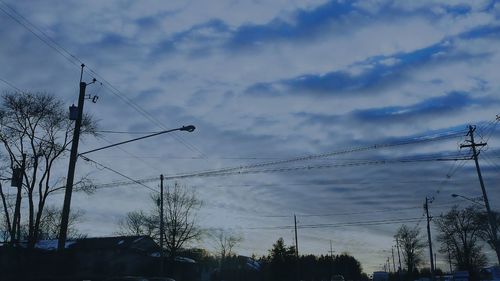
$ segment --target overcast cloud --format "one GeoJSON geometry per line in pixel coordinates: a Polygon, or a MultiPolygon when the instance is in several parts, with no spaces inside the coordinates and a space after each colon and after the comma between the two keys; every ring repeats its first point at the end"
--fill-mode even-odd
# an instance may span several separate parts
{"type": "MultiPolygon", "coordinates": [[[[488,142],[488,149],[481,153],[481,163],[492,207],[499,210],[499,135],[495,120],[500,103],[498,68],[500,64],[500,4],[493,1],[284,1],[22,1],[0,0],[0,62],[0,90],[49,91],[59,96],[69,105],[77,102],[80,62],[87,64],[83,79],[88,82],[95,77],[101,82],[88,86],[88,94],[100,96],[97,103],[86,102],[85,111],[96,117],[102,130],[149,132],[193,124],[197,131],[162,136],[87,155],[91,159],[135,179],[149,179],[230,167],[244,167],[229,175],[178,179],[180,183],[193,187],[205,203],[197,219],[203,227],[231,228],[243,233],[245,240],[236,250],[243,255],[264,254],[280,236],[289,245],[294,244],[292,229],[279,227],[293,225],[293,214],[297,214],[299,225],[299,249],[301,253],[328,254],[331,239],[336,253],[348,252],[358,258],[368,273],[381,267],[394,243],[393,236],[400,223],[360,226],[358,222],[371,222],[398,219],[415,219],[407,224],[424,226],[422,204],[426,196],[434,197],[430,212],[437,216],[456,203],[464,206],[468,203],[450,197],[453,192],[476,198],[481,192],[471,161],[400,161],[456,156],[463,141],[469,124],[478,125],[477,139],[488,142]],[[451,137],[414,144],[389,146],[438,136],[451,137]],[[350,150],[358,147],[370,147],[365,150],[350,150]],[[317,229],[307,225],[324,225],[317,229]]],[[[93,195],[76,194],[71,206],[85,211],[85,220],[79,228],[91,236],[115,235],[118,220],[129,211],[148,208],[150,191],[139,185],[122,185],[97,190],[93,195]]],[[[128,179],[81,159],[77,167],[79,176],[89,174],[97,185],[128,179]]],[[[104,133],[99,138],[82,140],[80,152],[138,136],[104,133]]],[[[62,159],[58,173],[64,177],[68,159],[62,159]]],[[[51,204],[62,205],[62,194],[52,198],[51,204]]],[[[158,182],[147,181],[145,185],[158,190],[158,182]]],[[[438,266],[444,268],[444,258],[438,255],[438,266]]]]}

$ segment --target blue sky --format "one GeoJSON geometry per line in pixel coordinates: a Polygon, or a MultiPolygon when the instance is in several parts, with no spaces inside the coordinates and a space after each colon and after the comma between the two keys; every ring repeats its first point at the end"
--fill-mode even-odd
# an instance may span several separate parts
{"type": "MultiPolygon", "coordinates": [[[[177,181],[193,188],[205,203],[197,219],[203,227],[221,227],[242,233],[245,239],[236,251],[243,254],[264,254],[280,236],[291,246],[293,234],[288,227],[297,213],[299,225],[321,225],[325,227],[299,229],[299,250],[303,253],[327,254],[331,239],[336,253],[348,252],[358,258],[367,272],[379,269],[393,244],[392,236],[399,224],[358,225],[362,222],[417,218],[407,224],[423,226],[421,206],[426,196],[436,197],[430,211],[436,215],[447,210],[453,203],[466,204],[449,196],[454,193],[475,197],[481,193],[472,163],[464,161],[401,162],[432,154],[436,157],[456,154],[468,124],[478,124],[478,138],[488,142],[488,149],[481,154],[486,183],[493,208],[498,210],[499,135],[495,120],[500,103],[498,71],[500,60],[500,5],[494,1],[323,1],[113,1],[17,1],[1,0],[0,5],[1,62],[0,91],[14,90],[11,85],[24,90],[53,92],[69,104],[76,103],[80,60],[89,67],[83,78],[88,82],[94,77],[105,83],[89,86],[88,91],[101,97],[95,105],[88,101],[84,110],[99,119],[101,129],[133,132],[156,131],[194,123],[196,132],[157,137],[87,156],[136,180],[231,167],[242,167],[239,174],[184,178],[177,181]],[[456,134],[441,140],[405,145],[386,145],[451,134],[456,134]],[[371,147],[376,144],[381,146],[360,151],[350,151],[357,147],[371,147]],[[8,16],[7,12],[27,26],[29,30],[8,16]]],[[[97,190],[93,195],[76,194],[72,205],[86,213],[80,229],[92,236],[113,235],[117,230],[117,222],[128,211],[148,208],[149,191],[137,184],[97,190]]],[[[94,165],[79,160],[78,176],[89,175],[97,185],[127,179],[94,165]]],[[[138,135],[103,134],[100,138],[83,140],[79,150],[84,151],[138,135]]],[[[62,195],[53,196],[51,204],[62,204],[62,195]]],[[[445,268],[444,259],[438,253],[438,266],[445,268]]],[[[149,187],[158,189],[158,182],[146,182],[149,187]]],[[[202,246],[210,247],[208,241],[199,241],[202,246]]],[[[66,161],[60,163],[62,177],[66,161]]]]}

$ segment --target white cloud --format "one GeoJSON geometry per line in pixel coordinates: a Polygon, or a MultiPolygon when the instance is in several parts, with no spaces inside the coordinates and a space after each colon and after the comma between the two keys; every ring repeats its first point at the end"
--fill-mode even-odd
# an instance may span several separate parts
{"type": "MultiPolygon", "coordinates": [[[[357,6],[370,13],[350,13],[337,22],[325,21],[312,33],[259,39],[259,47],[238,49],[228,47],[227,42],[242,25],[263,28],[277,18],[293,27],[298,26],[297,9],[305,13],[318,9],[325,1],[226,1],[214,3],[205,1],[133,2],[128,7],[112,1],[60,1],[47,4],[15,2],[10,4],[41,29],[103,76],[131,100],[168,128],[194,123],[198,130],[189,134],[178,134],[182,140],[164,136],[122,146],[129,154],[118,149],[88,156],[133,178],[149,178],[162,173],[173,174],[270,161],[349,148],[442,129],[493,119],[497,111],[499,85],[495,70],[500,62],[498,41],[493,36],[457,37],[467,31],[499,24],[494,12],[484,11],[484,3],[449,2],[449,5],[472,5],[471,11],[465,14],[450,13],[437,1],[394,2],[391,8],[403,10],[404,14],[388,14],[388,9],[379,9],[386,1],[363,2],[357,6]],[[318,95],[308,88],[290,92],[285,82],[304,75],[322,76],[334,72],[347,73],[356,77],[377,69],[380,65],[391,71],[386,84],[356,92],[345,92],[318,95]],[[462,107],[442,113],[417,114],[407,119],[389,119],[384,123],[356,118],[356,113],[394,107],[393,115],[409,114],[418,106],[454,91],[465,92],[472,101],[462,107]],[[259,83],[270,83],[279,94],[245,93],[246,88],[259,83]],[[422,61],[417,52],[439,45],[443,55],[422,61]],[[159,55],[155,51],[162,42],[169,42],[175,47],[159,55]],[[213,20],[226,26],[220,29],[207,23],[213,20]],[[406,60],[416,59],[402,70],[398,68],[406,60]],[[200,159],[199,149],[208,157],[200,159]],[[422,13],[422,8],[433,12],[422,13]]],[[[395,207],[420,206],[423,198],[437,188],[425,180],[442,180],[451,167],[447,164],[424,163],[316,169],[298,169],[292,172],[275,172],[185,180],[195,186],[208,205],[200,215],[205,226],[238,227],[247,234],[242,250],[263,254],[280,235],[289,240],[289,232],[269,231],[258,236],[242,227],[248,222],[255,226],[291,223],[289,218],[269,220],[262,215],[302,213],[332,213],[382,210],[395,207]]],[[[55,91],[68,105],[76,102],[80,66],[73,65],[3,14],[0,14],[0,29],[5,39],[0,46],[0,58],[5,66],[0,71],[0,77],[23,89],[55,91]]],[[[348,251],[361,260],[368,272],[378,266],[379,250],[390,248],[395,226],[378,226],[374,229],[350,228],[332,229],[304,230],[303,252],[323,254],[331,238],[340,251],[348,251]]],[[[87,219],[81,227],[92,235],[108,235],[114,233],[116,220],[126,212],[148,206],[148,190],[139,186],[104,190],[91,197],[75,196],[74,206],[86,210],[87,219]]],[[[87,101],[85,109],[99,119],[103,129],[144,131],[160,130],[158,126],[111,93],[105,86],[97,93],[101,97],[96,105],[87,101]]],[[[455,150],[458,139],[447,142],[362,153],[345,154],[344,158],[402,157],[414,154],[455,150]]],[[[90,171],[98,184],[124,178],[80,160],[77,167],[82,173],[90,171]]],[[[329,158],[315,161],[299,161],[278,167],[316,166],[348,161],[329,158]]],[[[354,221],[390,217],[383,212],[378,215],[354,215],[342,219],[354,221]]],[[[85,140],[80,151],[109,144],[104,140],[85,140]]],[[[138,135],[106,135],[108,142],[118,142],[138,135]]],[[[313,221],[320,223],[339,222],[340,218],[324,217],[313,221]]],[[[421,210],[409,210],[398,214],[404,216],[421,215],[421,210]]],[[[462,173],[467,181],[475,180],[474,173],[462,173]]],[[[100,89],[98,84],[87,88],[91,94],[100,89]]],[[[462,189],[461,180],[452,183],[462,189]]],[[[92,77],[86,74],[83,79],[88,82],[92,77]]],[[[158,183],[147,183],[153,189],[158,183]]]]}

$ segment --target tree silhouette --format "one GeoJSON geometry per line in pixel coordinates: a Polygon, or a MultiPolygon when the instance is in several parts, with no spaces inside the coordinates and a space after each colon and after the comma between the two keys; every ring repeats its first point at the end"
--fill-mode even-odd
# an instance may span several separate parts
{"type": "MultiPolygon", "coordinates": [[[[165,233],[163,237],[165,248],[168,252],[170,258],[173,261],[181,249],[186,243],[199,238],[202,233],[196,222],[196,214],[201,206],[201,202],[192,190],[176,182],[172,185],[167,185],[164,194],[164,219],[165,233]]],[[[151,198],[153,205],[149,213],[142,211],[129,212],[124,220],[119,223],[120,227],[120,233],[124,234],[139,235],[149,235],[153,238],[158,241],[160,234],[160,194],[153,194],[151,198]]]]}
{"type": "Polygon", "coordinates": [[[211,229],[209,235],[216,245],[216,251],[221,260],[224,260],[225,257],[232,255],[232,251],[235,246],[243,241],[243,237],[239,234],[233,232],[229,230],[219,229],[211,229]]]}
{"type": "Polygon", "coordinates": [[[500,249],[500,213],[498,212],[492,212],[495,220],[497,244],[494,243],[495,240],[493,232],[488,222],[488,214],[485,212],[479,212],[478,210],[478,221],[484,226],[481,228],[480,235],[481,239],[487,243],[497,254],[499,257],[500,249]]]}
{"type": "Polygon", "coordinates": [[[269,251],[269,265],[271,280],[277,280],[275,281],[286,280],[293,280],[295,275],[296,269],[295,247],[293,246],[287,247],[284,242],[283,238],[280,237],[273,245],[273,246],[269,251]]]}
{"type": "MultiPolygon", "coordinates": [[[[73,123],[69,118],[63,102],[51,94],[45,93],[15,92],[6,92],[2,97],[2,102],[0,106],[0,141],[3,145],[2,155],[6,160],[8,167],[3,167],[10,171],[18,171],[16,179],[22,178],[23,184],[17,188],[18,195],[25,191],[28,202],[27,230],[28,234],[28,247],[32,248],[37,241],[47,198],[54,192],[65,187],[60,185],[62,178],[53,178],[53,167],[66,153],[71,140],[73,123]],[[18,169],[24,165],[22,158],[25,158],[25,170],[18,169]]],[[[10,241],[19,240],[21,225],[20,196],[16,200],[14,211],[12,211],[12,198],[6,198],[2,189],[0,187],[0,193],[5,214],[10,241]]],[[[84,116],[81,132],[82,136],[95,133],[97,123],[88,116],[84,116]]],[[[4,175],[3,177],[13,177],[13,175],[4,175]]]]}
{"type": "Polygon", "coordinates": [[[412,229],[405,225],[402,225],[398,230],[394,237],[398,240],[401,248],[404,259],[408,274],[408,278],[412,278],[416,271],[418,266],[422,260],[423,249],[425,246],[425,244],[420,236],[420,230],[417,228],[412,228],[412,229]]]}
{"type": "MultiPolygon", "coordinates": [[[[126,217],[118,222],[119,228],[118,234],[123,235],[132,235],[137,236],[144,235],[151,236],[155,235],[159,228],[158,221],[155,221],[154,217],[147,214],[142,210],[134,211],[126,213],[126,217]]],[[[157,237],[153,237],[156,241],[158,236],[157,237]]]]}
{"type": "Polygon", "coordinates": [[[480,218],[479,214],[475,206],[471,206],[460,211],[456,205],[450,211],[435,220],[439,230],[438,241],[442,243],[441,251],[446,252],[449,250],[456,267],[460,270],[467,270],[472,275],[478,274],[480,268],[484,266],[487,260],[485,255],[482,251],[482,246],[480,245],[481,233],[484,227],[484,223],[480,218]]]}
{"type": "Polygon", "coordinates": [[[296,273],[297,265],[300,267],[300,280],[308,281],[325,280],[330,280],[335,276],[343,276],[345,280],[368,280],[367,275],[363,273],[360,263],[353,257],[346,253],[334,256],[328,255],[314,256],[316,255],[307,255],[299,256],[298,263],[295,254],[295,246],[287,247],[284,242],[283,238],[279,238],[273,245],[269,251],[269,255],[261,258],[259,261],[262,266],[262,274],[263,280],[269,281],[296,280],[299,278],[296,273]]]}

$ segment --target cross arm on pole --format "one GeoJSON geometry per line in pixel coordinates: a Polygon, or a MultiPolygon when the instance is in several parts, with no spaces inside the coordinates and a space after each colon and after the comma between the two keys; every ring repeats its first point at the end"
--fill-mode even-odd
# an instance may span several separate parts
{"type": "Polygon", "coordinates": [[[476,146],[474,147],[481,146],[485,146],[488,144],[486,143],[478,143],[474,144],[462,144],[461,143],[460,148],[469,147],[471,147],[476,146]]]}

